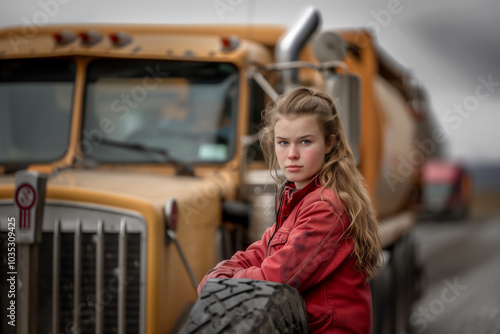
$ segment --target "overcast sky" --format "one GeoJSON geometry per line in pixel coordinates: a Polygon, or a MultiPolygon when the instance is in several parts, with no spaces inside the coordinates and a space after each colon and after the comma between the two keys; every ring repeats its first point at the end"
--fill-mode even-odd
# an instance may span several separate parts
{"type": "Polygon", "coordinates": [[[469,162],[500,162],[500,37],[500,1],[494,0],[360,0],[356,1],[332,0],[301,1],[295,0],[91,0],[0,0],[0,27],[19,25],[101,22],[190,24],[197,23],[230,24],[259,24],[263,23],[290,26],[300,14],[301,9],[308,5],[314,5],[320,9],[323,17],[322,29],[353,27],[371,27],[379,40],[379,44],[399,62],[413,72],[426,88],[430,96],[434,115],[448,136],[449,156],[469,162]]]}

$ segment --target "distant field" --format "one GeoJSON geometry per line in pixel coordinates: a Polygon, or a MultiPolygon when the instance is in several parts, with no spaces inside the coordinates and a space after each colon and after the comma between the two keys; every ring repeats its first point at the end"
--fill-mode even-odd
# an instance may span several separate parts
{"type": "Polygon", "coordinates": [[[489,216],[500,211],[500,166],[496,165],[478,165],[476,166],[468,166],[467,168],[472,176],[474,187],[474,194],[472,208],[472,216],[479,217],[489,216]]]}
{"type": "Polygon", "coordinates": [[[466,166],[466,168],[472,176],[474,181],[474,186],[475,190],[481,192],[485,191],[496,192],[500,192],[500,165],[493,165],[470,165],[466,166]]]}
{"type": "Polygon", "coordinates": [[[494,191],[483,191],[477,190],[474,194],[472,206],[472,216],[476,217],[480,217],[489,216],[500,211],[500,190],[494,191]]]}

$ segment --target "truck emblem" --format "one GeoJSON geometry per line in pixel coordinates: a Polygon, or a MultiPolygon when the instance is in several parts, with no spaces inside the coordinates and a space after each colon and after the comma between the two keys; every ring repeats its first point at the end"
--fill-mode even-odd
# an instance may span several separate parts
{"type": "Polygon", "coordinates": [[[20,221],[19,223],[20,229],[30,229],[30,213],[31,209],[34,205],[36,200],[36,193],[34,189],[31,185],[25,183],[20,185],[17,190],[15,196],[15,200],[20,210],[20,221]]]}

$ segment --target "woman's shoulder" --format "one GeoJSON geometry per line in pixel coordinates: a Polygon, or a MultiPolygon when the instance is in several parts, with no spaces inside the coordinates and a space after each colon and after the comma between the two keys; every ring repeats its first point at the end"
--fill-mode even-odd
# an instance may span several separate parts
{"type": "Polygon", "coordinates": [[[329,188],[319,186],[313,190],[304,197],[302,201],[302,206],[324,205],[329,208],[334,210],[340,215],[344,213],[345,211],[337,195],[333,190],[329,188]]]}

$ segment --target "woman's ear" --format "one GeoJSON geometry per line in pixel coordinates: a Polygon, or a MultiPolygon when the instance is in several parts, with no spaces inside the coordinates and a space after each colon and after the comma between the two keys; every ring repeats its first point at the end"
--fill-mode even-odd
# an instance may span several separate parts
{"type": "Polygon", "coordinates": [[[327,154],[330,154],[334,146],[335,142],[335,136],[331,134],[326,144],[326,150],[327,154]]]}

